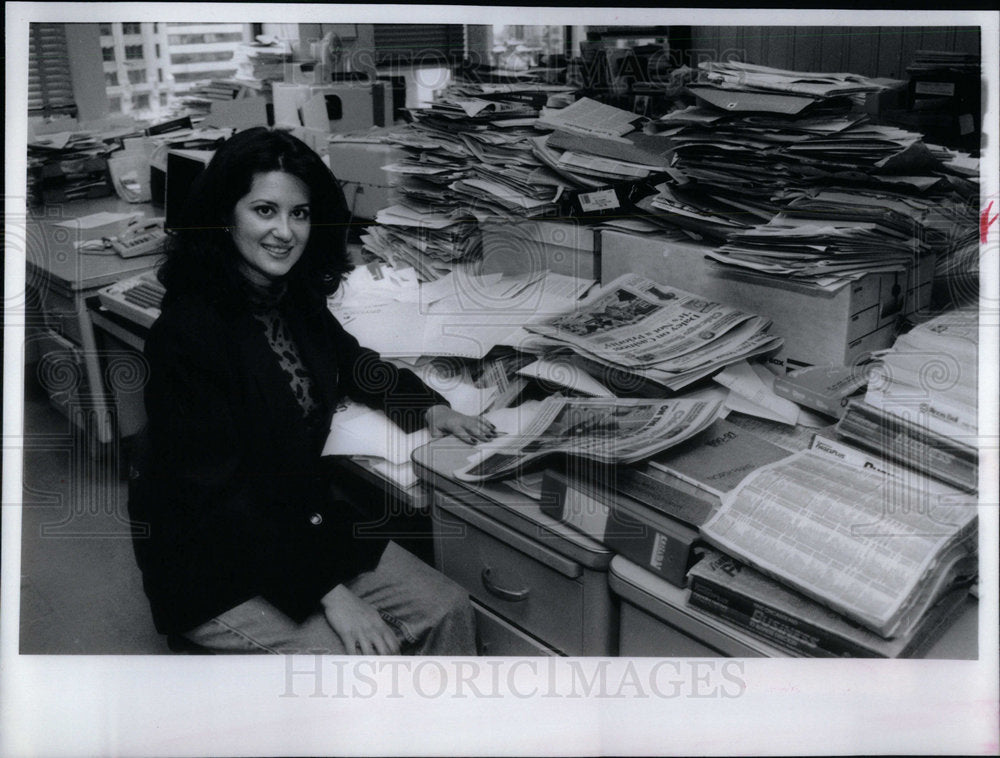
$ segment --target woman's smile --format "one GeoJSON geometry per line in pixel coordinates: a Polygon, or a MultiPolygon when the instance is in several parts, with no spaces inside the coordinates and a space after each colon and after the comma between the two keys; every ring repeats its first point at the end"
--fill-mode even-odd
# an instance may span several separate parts
{"type": "Polygon", "coordinates": [[[232,229],[233,240],[245,264],[244,269],[252,279],[265,283],[286,276],[302,256],[309,238],[311,229],[309,195],[306,185],[293,175],[280,170],[255,175],[249,192],[237,202],[233,212],[232,229]]]}

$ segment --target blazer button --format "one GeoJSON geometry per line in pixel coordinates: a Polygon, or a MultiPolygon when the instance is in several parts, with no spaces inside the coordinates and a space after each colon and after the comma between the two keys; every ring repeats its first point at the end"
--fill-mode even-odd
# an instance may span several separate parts
{"type": "Polygon", "coordinates": [[[309,521],[312,525],[317,526],[321,525],[323,521],[322,514],[313,512],[309,517],[309,521]]]}

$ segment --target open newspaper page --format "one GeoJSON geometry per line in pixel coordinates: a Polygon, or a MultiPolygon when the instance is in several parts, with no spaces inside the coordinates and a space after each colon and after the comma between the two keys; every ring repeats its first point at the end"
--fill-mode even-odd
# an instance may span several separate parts
{"type": "Polygon", "coordinates": [[[513,473],[526,463],[547,454],[558,453],[589,458],[604,463],[631,463],[650,456],[692,436],[710,425],[722,407],[718,400],[692,399],[651,400],[587,398],[573,399],[550,397],[543,402],[537,415],[525,430],[514,436],[501,438],[485,449],[467,466],[455,472],[456,478],[468,481],[481,481],[513,473]]]}
{"type": "Polygon", "coordinates": [[[928,584],[936,584],[943,562],[955,563],[956,552],[974,550],[975,505],[929,493],[882,471],[857,468],[813,451],[804,451],[753,473],[723,499],[723,506],[701,527],[704,538],[726,552],[756,567],[888,638],[905,631],[902,626],[920,620],[910,611],[916,599],[929,603],[928,584]]]}
{"type": "Polygon", "coordinates": [[[636,274],[626,274],[602,289],[572,312],[527,326],[529,330],[553,339],[569,343],[583,352],[624,367],[637,368],[648,367],[702,350],[727,332],[750,319],[751,315],[734,308],[706,300],[695,295],[647,280],[636,274]]]}

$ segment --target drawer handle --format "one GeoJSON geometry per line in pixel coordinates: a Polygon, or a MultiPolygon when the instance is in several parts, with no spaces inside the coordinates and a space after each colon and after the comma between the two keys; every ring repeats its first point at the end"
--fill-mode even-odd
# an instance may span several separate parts
{"type": "Polygon", "coordinates": [[[528,599],[530,588],[526,588],[521,590],[511,590],[503,588],[495,584],[492,578],[491,569],[488,567],[483,569],[481,576],[481,580],[487,591],[499,598],[511,602],[520,602],[528,599]]]}

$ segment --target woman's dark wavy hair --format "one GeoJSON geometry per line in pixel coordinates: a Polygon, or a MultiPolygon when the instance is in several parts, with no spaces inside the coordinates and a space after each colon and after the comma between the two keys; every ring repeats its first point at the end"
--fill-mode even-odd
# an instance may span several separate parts
{"type": "Polygon", "coordinates": [[[242,301],[245,288],[238,266],[241,258],[228,230],[236,203],[249,192],[255,175],[275,171],[284,171],[299,178],[308,188],[311,226],[309,240],[301,258],[287,276],[289,297],[295,302],[315,307],[323,305],[327,296],[335,291],[351,267],[346,247],[346,234],[349,215],[344,195],[334,176],[317,154],[304,143],[286,132],[257,127],[235,134],[219,148],[206,168],[195,181],[181,214],[179,225],[170,235],[167,245],[167,256],[157,275],[167,291],[165,298],[167,302],[185,293],[198,292],[213,300],[232,304],[242,301]]]}

